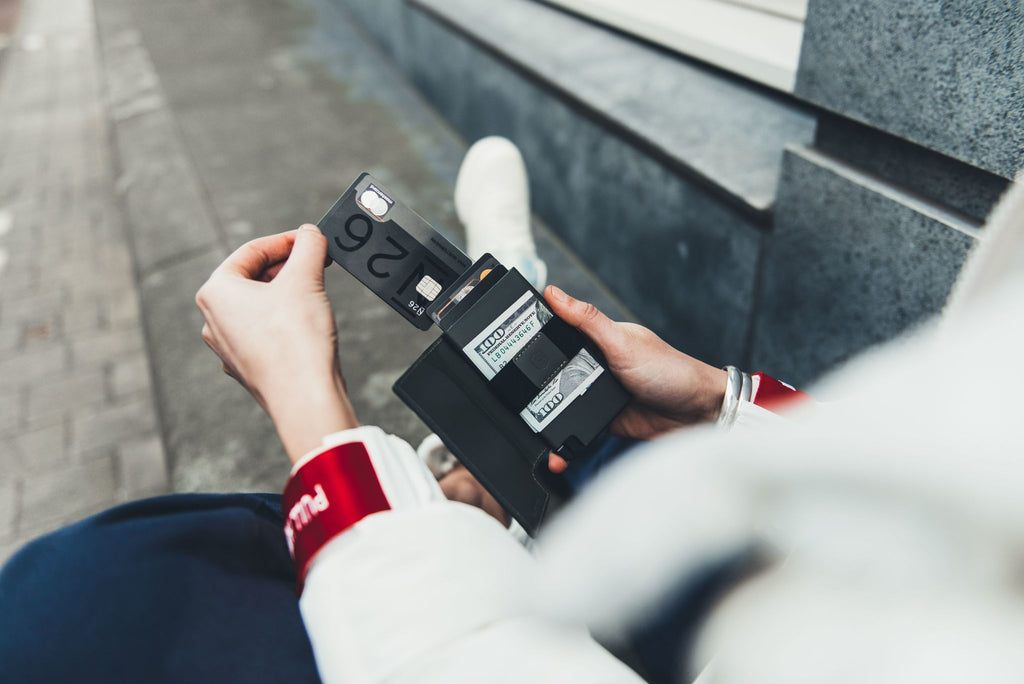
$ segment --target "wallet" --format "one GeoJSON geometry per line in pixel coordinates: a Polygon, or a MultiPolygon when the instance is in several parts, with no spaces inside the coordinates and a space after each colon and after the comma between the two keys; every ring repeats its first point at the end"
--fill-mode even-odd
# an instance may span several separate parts
{"type": "Polygon", "coordinates": [[[631,398],[609,371],[601,372],[585,391],[537,433],[530,428],[519,413],[552,376],[583,349],[603,366],[604,358],[586,337],[557,317],[551,317],[525,348],[521,349],[494,378],[487,380],[466,356],[466,343],[528,292],[543,300],[517,270],[497,266],[445,321],[443,332],[393,385],[394,392],[436,433],[456,457],[530,535],[534,535],[548,514],[570,499],[572,491],[564,475],[551,474],[547,465],[549,452],[554,450],[569,459],[583,457],[587,447],[625,406],[631,398]]]}

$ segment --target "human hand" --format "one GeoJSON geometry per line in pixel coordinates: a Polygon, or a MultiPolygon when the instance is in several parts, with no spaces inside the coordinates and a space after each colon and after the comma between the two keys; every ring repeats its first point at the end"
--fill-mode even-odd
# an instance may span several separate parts
{"type": "MultiPolygon", "coordinates": [[[[572,298],[557,287],[548,286],[544,294],[546,301],[556,315],[588,336],[605,356],[608,368],[634,399],[608,427],[611,433],[630,438],[648,440],[680,427],[715,420],[723,402],[728,372],[713,367],[676,350],[647,328],[633,323],[613,322],[591,304],[572,298]]],[[[553,453],[549,456],[549,468],[554,472],[562,472],[568,465],[563,458],[553,453]]]]}
{"type": "Polygon", "coordinates": [[[439,480],[439,484],[446,498],[452,501],[456,501],[477,507],[493,517],[507,528],[511,522],[511,517],[490,493],[462,464],[458,464],[439,480]]]}
{"type": "Polygon", "coordinates": [[[222,360],[223,370],[245,387],[270,416],[293,463],[319,444],[324,435],[358,425],[342,379],[337,354],[337,330],[324,286],[324,269],[328,241],[317,227],[307,224],[296,230],[256,239],[240,247],[219,266],[196,294],[196,301],[206,321],[202,331],[203,339],[222,360]]]}

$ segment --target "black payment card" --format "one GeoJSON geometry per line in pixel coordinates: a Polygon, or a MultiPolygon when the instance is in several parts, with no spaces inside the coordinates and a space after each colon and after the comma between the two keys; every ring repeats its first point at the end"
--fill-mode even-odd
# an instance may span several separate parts
{"type": "Polygon", "coordinates": [[[319,226],[328,239],[328,255],[418,328],[425,331],[433,322],[427,313],[427,308],[441,292],[468,269],[472,263],[465,254],[437,232],[422,218],[399,202],[369,174],[363,172],[320,221],[319,226]]]}

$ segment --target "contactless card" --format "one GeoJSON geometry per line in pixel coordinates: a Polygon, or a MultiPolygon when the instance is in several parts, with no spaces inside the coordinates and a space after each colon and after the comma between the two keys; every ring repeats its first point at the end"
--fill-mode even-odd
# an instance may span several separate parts
{"type": "Polygon", "coordinates": [[[425,220],[402,204],[374,178],[363,172],[320,221],[319,226],[328,239],[328,255],[418,328],[425,331],[433,322],[426,311],[440,293],[464,273],[472,264],[465,254],[437,232],[425,220]]]}

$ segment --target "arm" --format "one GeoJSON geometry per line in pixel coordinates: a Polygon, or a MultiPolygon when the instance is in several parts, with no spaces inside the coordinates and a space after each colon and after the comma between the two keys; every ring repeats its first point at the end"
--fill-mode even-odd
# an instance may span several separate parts
{"type": "MultiPolygon", "coordinates": [[[[605,356],[609,369],[635,398],[608,428],[612,434],[642,440],[651,440],[679,428],[713,422],[718,419],[727,391],[731,389],[726,371],[702,362],[672,347],[650,330],[637,324],[612,321],[593,305],[571,297],[556,287],[550,286],[544,291],[545,298],[554,313],[589,337],[605,356]]],[[[782,406],[806,395],[766,375],[758,373],[753,376],[750,394],[739,403],[733,422],[745,428],[776,419],[775,412],[782,406]]],[[[562,472],[568,465],[559,455],[551,453],[548,467],[554,472],[562,472]]]]}
{"type": "Polygon", "coordinates": [[[283,505],[301,589],[300,607],[321,676],[326,681],[483,681],[497,676],[515,681],[639,681],[633,673],[597,645],[584,629],[540,619],[531,601],[536,585],[533,560],[498,523],[476,508],[445,501],[438,485],[407,444],[372,427],[359,427],[339,370],[336,327],[322,282],[327,240],[314,225],[254,241],[240,248],[217,269],[196,296],[206,322],[202,337],[223,361],[223,369],[247,388],[272,418],[293,466],[283,505]]]}

